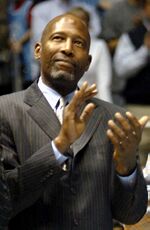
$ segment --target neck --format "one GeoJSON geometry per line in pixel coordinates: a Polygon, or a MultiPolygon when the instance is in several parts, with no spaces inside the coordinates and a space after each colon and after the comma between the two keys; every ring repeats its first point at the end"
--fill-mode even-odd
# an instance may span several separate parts
{"type": "Polygon", "coordinates": [[[62,96],[64,97],[65,96],[76,90],[77,86],[76,84],[68,84],[67,80],[65,83],[65,81],[61,82],[53,81],[50,82],[45,79],[42,78],[43,83],[57,92],[62,96]]]}

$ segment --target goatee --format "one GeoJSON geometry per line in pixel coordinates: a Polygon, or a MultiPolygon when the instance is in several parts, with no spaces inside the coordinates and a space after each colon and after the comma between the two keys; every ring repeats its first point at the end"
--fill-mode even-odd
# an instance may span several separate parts
{"type": "Polygon", "coordinates": [[[52,72],[51,75],[51,80],[52,78],[55,82],[55,80],[58,81],[58,80],[62,82],[63,81],[74,81],[75,79],[75,77],[73,73],[69,73],[64,71],[58,71],[56,72],[52,72]]]}

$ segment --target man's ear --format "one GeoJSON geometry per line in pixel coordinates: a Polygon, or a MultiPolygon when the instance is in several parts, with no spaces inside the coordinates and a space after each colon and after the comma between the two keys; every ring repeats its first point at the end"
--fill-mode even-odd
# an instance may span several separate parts
{"type": "Polygon", "coordinates": [[[88,57],[88,61],[86,67],[85,66],[85,70],[86,72],[89,68],[90,64],[92,60],[92,56],[90,54],[88,57]]]}
{"type": "Polygon", "coordinates": [[[34,56],[36,60],[40,59],[41,57],[41,43],[36,43],[35,45],[34,52],[34,56]]]}

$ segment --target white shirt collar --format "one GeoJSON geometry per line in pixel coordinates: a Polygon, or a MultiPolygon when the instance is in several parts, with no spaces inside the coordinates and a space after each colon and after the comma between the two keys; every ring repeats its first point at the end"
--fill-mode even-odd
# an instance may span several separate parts
{"type": "MultiPolygon", "coordinates": [[[[58,101],[62,96],[56,91],[50,87],[45,84],[42,80],[42,77],[40,77],[38,82],[38,86],[41,91],[54,111],[56,111],[56,105],[58,101]]],[[[64,99],[66,102],[70,102],[70,101],[72,98],[74,94],[74,92],[71,92],[71,93],[65,96],[64,99]]]]}

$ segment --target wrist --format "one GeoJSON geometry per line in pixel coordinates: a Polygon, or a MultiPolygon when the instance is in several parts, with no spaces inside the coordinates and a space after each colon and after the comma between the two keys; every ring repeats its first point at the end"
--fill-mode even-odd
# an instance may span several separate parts
{"type": "Polygon", "coordinates": [[[69,141],[65,138],[60,136],[58,136],[54,139],[54,143],[57,148],[62,154],[66,152],[67,152],[68,148],[69,150],[70,145],[71,144],[67,142],[69,141]]]}
{"type": "Polygon", "coordinates": [[[136,165],[136,162],[132,162],[132,164],[127,164],[119,162],[117,162],[115,167],[117,174],[119,174],[121,176],[127,176],[131,175],[134,171],[136,167],[137,163],[136,165]]]}

